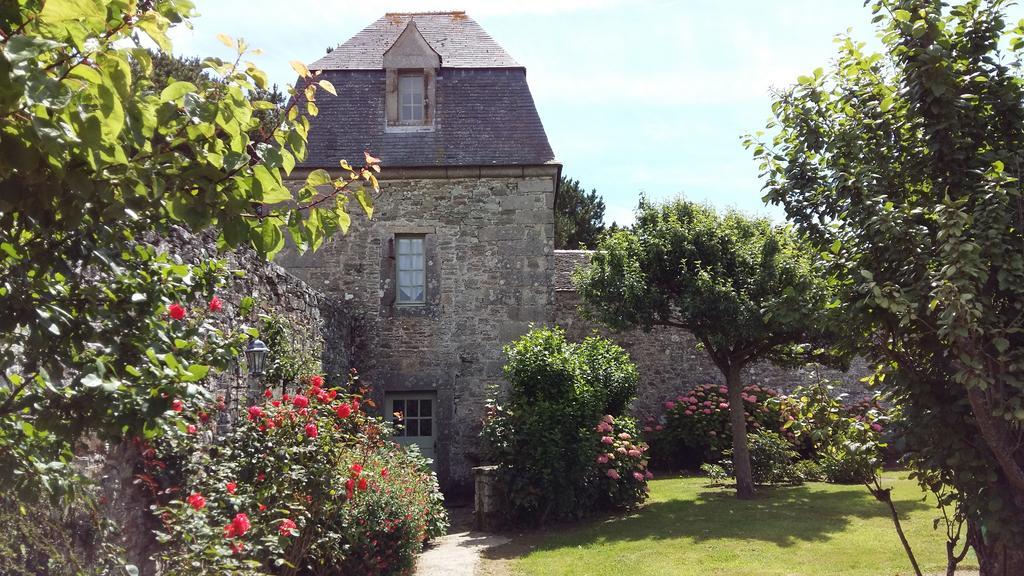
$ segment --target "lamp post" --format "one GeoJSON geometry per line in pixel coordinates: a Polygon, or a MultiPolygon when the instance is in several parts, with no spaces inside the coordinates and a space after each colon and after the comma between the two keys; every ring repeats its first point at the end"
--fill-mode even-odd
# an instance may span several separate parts
{"type": "Polygon", "coordinates": [[[248,390],[249,401],[252,402],[256,400],[260,394],[259,387],[259,376],[263,375],[265,361],[266,357],[270,350],[260,339],[252,339],[244,352],[248,368],[249,383],[248,390]]]}

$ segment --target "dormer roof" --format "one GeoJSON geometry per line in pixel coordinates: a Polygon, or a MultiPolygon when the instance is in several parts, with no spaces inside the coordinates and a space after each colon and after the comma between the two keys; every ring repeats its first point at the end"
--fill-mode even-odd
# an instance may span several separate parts
{"type": "Polygon", "coordinates": [[[383,55],[383,65],[385,69],[438,68],[441,64],[441,56],[432,48],[419,31],[415,20],[411,19],[404,30],[383,55]]]}
{"type": "Polygon", "coordinates": [[[375,70],[384,68],[384,56],[407,30],[410,23],[414,24],[415,30],[434,52],[438,54],[444,68],[522,68],[520,64],[509,55],[477,22],[461,11],[439,12],[388,13],[339,46],[330,53],[309,65],[310,70],[375,70]]]}

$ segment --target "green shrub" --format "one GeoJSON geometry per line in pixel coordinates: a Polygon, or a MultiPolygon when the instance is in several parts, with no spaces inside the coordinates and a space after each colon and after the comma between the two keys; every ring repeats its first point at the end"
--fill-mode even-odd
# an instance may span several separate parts
{"type": "MultiPolygon", "coordinates": [[[[798,456],[789,443],[776,432],[762,431],[748,434],[748,443],[753,481],[757,484],[769,484],[798,483],[802,480],[796,473],[794,463],[798,456]]],[[[730,477],[734,477],[734,471],[732,461],[732,450],[726,450],[721,465],[730,477]]]]}
{"type": "Polygon", "coordinates": [[[700,467],[701,472],[708,477],[710,485],[715,486],[720,486],[725,484],[731,478],[728,472],[719,464],[704,463],[700,467]]]}
{"type": "Polygon", "coordinates": [[[636,441],[635,422],[620,414],[634,397],[638,376],[635,367],[622,349],[601,338],[589,338],[579,343],[567,343],[563,330],[557,329],[534,329],[504,349],[508,360],[503,372],[511,387],[504,402],[490,401],[482,432],[490,451],[490,457],[499,465],[508,493],[514,523],[541,524],[553,520],[575,519],[603,508],[633,506],[646,499],[647,445],[636,441]]]}
{"type": "Polygon", "coordinates": [[[447,523],[435,478],[423,458],[398,446],[390,438],[390,426],[361,410],[360,398],[321,388],[322,380],[317,376],[306,379],[308,386],[301,395],[266,398],[265,403],[248,408],[248,417],[211,445],[201,438],[212,433],[213,418],[204,417],[204,408],[184,404],[176,426],[164,432],[156,448],[147,451],[147,472],[171,489],[160,492],[169,499],[158,509],[164,528],[159,538],[165,547],[159,555],[167,575],[209,573],[254,574],[294,574],[299,573],[389,575],[410,574],[416,554],[426,539],[442,534],[447,523]]]}
{"type": "Polygon", "coordinates": [[[793,466],[793,472],[796,478],[803,482],[820,481],[827,479],[825,473],[820,464],[812,460],[803,459],[796,462],[793,466]]]}
{"type": "MultiPolygon", "coordinates": [[[[651,460],[657,467],[675,469],[682,468],[695,469],[703,463],[717,462],[731,446],[732,438],[729,416],[729,405],[726,387],[718,385],[702,385],[663,403],[664,413],[660,418],[648,417],[644,429],[645,438],[651,446],[651,460]]],[[[755,384],[744,388],[743,395],[748,431],[755,432],[762,430],[780,431],[783,421],[778,404],[772,401],[778,394],[774,391],[755,384]]],[[[781,431],[793,440],[795,436],[785,431],[781,431]]]]}

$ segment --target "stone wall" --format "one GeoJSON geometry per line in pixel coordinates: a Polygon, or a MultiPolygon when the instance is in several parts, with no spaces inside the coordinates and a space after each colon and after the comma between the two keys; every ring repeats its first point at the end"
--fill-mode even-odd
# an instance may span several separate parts
{"type": "Polygon", "coordinates": [[[404,172],[388,171],[396,179],[383,181],[381,193],[375,200],[373,223],[356,215],[348,235],[331,238],[317,253],[301,256],[285,251],[277,261],[310,285],[342,301],[353,319],[351,362],[382,404],[387,392],[421,392],[436,395],[434,451],[439,479],[448,494],[472,486],[471,467],[480,461],[479,431],[489,385],[501,383],[502,346],[526,332],[532,324],[550,323],[555,299],[552,285],[553,227],[553,187],[557,166],[464,178],[449,169],[404,172]],[[424,235],[426,248],[427,303],[417,306],[394,304],[394,238],[401,234],[424,235]]]}
{"type": "MultiPolygon", "coordinates": [[[[573,270],[587,263],[590,252],[557,250],[555,254],[556,269],[555,322],[566,330],[569,340],[579,340],[595,333],[611,338],[628,352],[637,366],[641,380],[633,410],[640,415],[659,415],[662,411],[662,403],[695,386],[703,384],[724,384],[724,376],[703,351],[692,334],[684,330],[668,327],[655,327],[648,332],[637,329],[614,333],[582,317],[578,311],[581,301],[572,286],[570,277],[573,270]]],[[[856,360],[847,373],[812,365],[797,369],[780,368],[769,363],[760,363],[750,366],[744,374],[745,382],[769,387],[784,392],[791,390],[796,386],[821,380],[829,380],[837,385],[837,393],[846,393],[851,401],[867,398],[872,394],[859,379],[870,373],[865,361],[856,360]]]]}

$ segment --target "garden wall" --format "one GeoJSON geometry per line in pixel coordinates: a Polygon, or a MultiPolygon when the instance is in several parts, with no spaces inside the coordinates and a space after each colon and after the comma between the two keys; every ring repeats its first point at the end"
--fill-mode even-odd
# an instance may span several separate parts
{"type": "MultiPolygon", "coordinates": [[[[636,329],[616,333],[581,317],[578,308],[582,302],[571,284],[571,273],[588,262],[590,252],[578,250],[555,250],[555,323],[565,329],[569,340],[580,340],[595,332],[611,338],[629,352],[639,371],[641,380],[633,410],[640,415],[656,415],[662,412],[661,403],[684,391],[701,384],[724,384],[724,377],[703,351],[692,334],[684,330],[668,327],[654,327],[649,333],[636,329]]],[[[798,385],[825,379],[836,383],[839,392],[847,393],[852,401],[869,398],[872,394],[860,380],[871,372],[863,360],[858,359],[847,372],[813,366],[797,369],[783,369],[767,363],[761,363],[751,366],[744,375],[747,384],[757,384],[786,392],[798,385]]]]}

